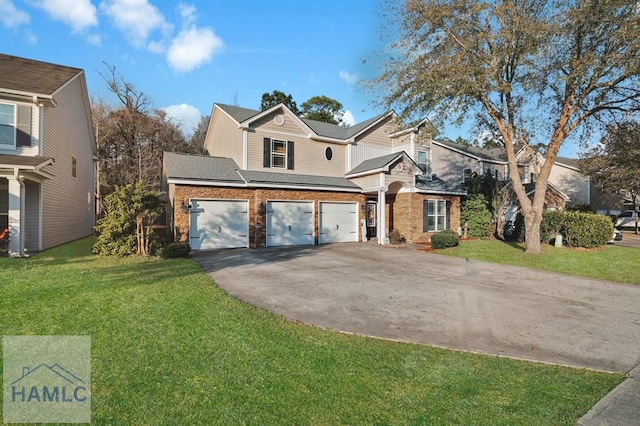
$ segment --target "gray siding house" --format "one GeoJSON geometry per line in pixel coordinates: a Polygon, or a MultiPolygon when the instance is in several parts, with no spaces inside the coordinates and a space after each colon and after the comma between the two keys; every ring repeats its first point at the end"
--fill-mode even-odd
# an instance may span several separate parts
{"type": "Polygon", "coordinates": [[[96,146],[84,71],[80,69],[0,54],[0,165],[0,234],[7,228],[9,232],[9,254],[16,257],[24,256],[26,251],[39,251],[89,235],[94,225],[94,161],[96,146]]]}

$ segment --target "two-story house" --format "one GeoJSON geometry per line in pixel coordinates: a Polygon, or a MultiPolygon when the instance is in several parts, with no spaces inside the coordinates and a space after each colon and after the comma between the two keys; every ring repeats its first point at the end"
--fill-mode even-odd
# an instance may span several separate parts
{"type": "Polygon", "coordinates": [[[0,54],[0,165],[0,232],[9,229],[9,253],[13,256],[24,256],[25,250],[38,251],[92,234],[94,222],[94,158],[96,148],[84,71],[80,69],[0,54]]]}
{"type": "Polygon", "coordinates": [[[172,207],[169,221],[178,240],[188,241],[193,249],[295,245],[305,245],[373,239],[382,244],[386,243],[389,230],[396,230],[410,241],[427,240],[432,233],[460,227],[460,196],[465,194],[459,187],[453,188],[429,173],[429,132],[433,130],[426,120],[406,129],[392,111],[350,127],[346,127],[300,118],[283,104],[261,111],[220,104],[214,104],[205,142],[206,156],[164,153],[163,188],[168,194],[172,207]]]}

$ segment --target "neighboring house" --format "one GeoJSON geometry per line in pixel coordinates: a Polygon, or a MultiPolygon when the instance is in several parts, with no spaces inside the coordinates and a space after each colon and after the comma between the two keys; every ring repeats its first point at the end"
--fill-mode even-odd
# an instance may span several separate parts
{"type": "Polygon", "coordinates": [[[0,54],[0,165],[0,231],[9,228],[9,250],[11,256],[23,256],[26,250],[38,251],[89,235],[94,224],[94,168],[95,142],[84,70],[0,54]]]}
{"type": "Polygon", "coordinates": [[[428,240],[431,234],[442,230],[459,228],[460,198],[464,191],[426,173],[430,166],[429,142],[432,129],[427,120],[405,129],[392,111],[350,127],[346,127],[300,118],[283,104],[261,111],[220,104],[214,104],[205,143],[208,156],[164,153],[163,190],[167,192],[172,206],[169,219],[177,240],[189,242],[193,249],[317,244],[372,239],[380,244],[386,243],[389,230],[396,230],[410,241],[428,240]]]}

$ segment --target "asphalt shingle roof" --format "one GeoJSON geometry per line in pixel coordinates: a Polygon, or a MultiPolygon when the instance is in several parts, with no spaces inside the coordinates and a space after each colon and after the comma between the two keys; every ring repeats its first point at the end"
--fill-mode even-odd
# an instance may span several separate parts
{"type": "Polygon", "coordinates": [[[389,154],[387,155],[366,160],[362,162],[347,173],[347,176],[366,172],[380,169],[384,167],[390,163],[394,161],[399,157],[403,155],[403,152],[396,152],[398,153],[389,154]]]}
{"type": "Polygon", "coordinates": [[[272,172],[252,171],[241,170],[240,172],[248,183],[261,184],[289,185],[294,186],[325,187],[329,187],[339,189],[348,189],[361,190],[359,186],[347,179],[339,177],[319,176],[272,172]]]}
{"type": "Polygon", "coordinates": [[[416,180],[415,185],[419,190],[431,192],[464,195],[466,194],[466,191],[458,186],[451,185],[441,179],[434,177],[430,180],[425,177],[416,176],[416,180]]]}
{"type": "Polygon", "coordinates": [[[488,160],[499,161],[503,162],[508,160],[507,159],[506,151],[502,147],[486,149],[478,147],[470,146],[465,145],[447,141],[437,140],[437,142],[447,146],[454,149],[468,153],[476,157],[488,160]]]}
{"type": "MultiPolygon", "coordinates": [[[[386,115],[385,113],[349,127],[341,126],[334,124],[301,118],[302,121],[317,134],[324,137],[346,140],[365,129],[386,115]]],[[[263,111],[222,104],[215,104],[226,112],[238,122],[242,122],[261,113],[263,111]]]]}
{"type": "Polygon", "coordinates": [[[13,92],[18,91],[33,94],[50,96],[57,90],[75,76],[82,72],[82,69],[43,62],[8,55],[4,54],[0,54],[0,74],[2,77],[0,80],[0,92],[3,89],[13,92]]]}
{"type": "Polygon", "coordinates": [[[579,168],[579,161],[580,160],[566,157],[561,157],[557,156],[554,163],[558,163],[566,165],[571,167],[578,168],[579,168]]]}
{"type": "Polygon", "coordinates": [[[167,179],[201,180],[243,184],[247,182],[249,184],[281,185],[311,187],[327,187],[331,188],[360,190],[360,187],[349,180],[341,177],[316,176],[286,173],[240,170],[236,163],[230,158],[214,157],[183,154],[164,152],[167,179]]]}
{"type": "Polygon", "coordinates": [[[180,179],[207,180],[212,180],[233,183],[244,183],[244,181],[237,172],[238,166],[231,158],[191,155],[165,152],[164,156],[167,178],[180,179]]]}

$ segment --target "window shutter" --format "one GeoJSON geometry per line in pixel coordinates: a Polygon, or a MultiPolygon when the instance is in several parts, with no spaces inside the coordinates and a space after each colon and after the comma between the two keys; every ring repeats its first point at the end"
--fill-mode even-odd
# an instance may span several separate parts
{"type": "Polygon", "coordinates": [[[451,205],[451,201],[447,200],[446,203],[446,212],[445,223],[446,221],[445,228],[447,229],[451,229],[450,222],[451,205]]]}
{"type": "Polygon", "coordinates": [[[271,167],[271,139],[269,138],[264,138],[263,141],[263,167],[271,167]]]}
{"type": "Polygon", "coordinates": [[[287,141],[287,169],[292,170],[294,170],[294,142],[292,141],[287,141]]]}
{"type": "Polygon", "coordinates": [[[18,106],[17,125],[17,131],[16,146],[31,147],[31,107],[27,106],[18,106]]]}
{"type": "Polygon", "coordinates": [[[429,232],[428,229],[428,200],[424,200],[423,203],[423,232],[429,232]]]}

